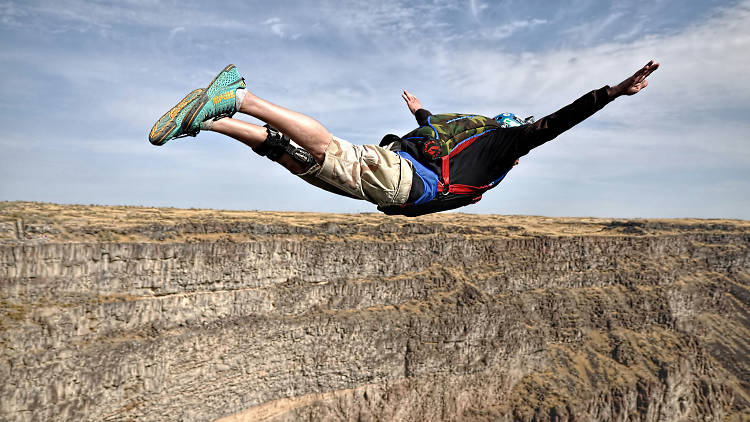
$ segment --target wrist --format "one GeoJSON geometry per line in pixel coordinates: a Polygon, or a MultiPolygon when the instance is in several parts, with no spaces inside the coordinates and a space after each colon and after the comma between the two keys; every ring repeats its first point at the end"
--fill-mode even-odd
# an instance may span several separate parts
{"type": "Polygon", "coordinates": [[[612,87],[608,85],[607,86],[607,95],[613,100],[618,97],[617,92],[617,87],[612,87]]]}
{"type": "Polygon", "coordinates": [[[610,98],[612,100],[622,95],[622,91],[619,85],[618,85],[614,87],[607,86],[607,93],[610,98]]]}

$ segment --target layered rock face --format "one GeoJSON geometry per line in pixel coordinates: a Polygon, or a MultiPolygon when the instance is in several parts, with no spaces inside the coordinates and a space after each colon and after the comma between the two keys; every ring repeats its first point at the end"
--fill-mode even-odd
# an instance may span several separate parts
{"type": "Polygon", "coordinates": [[[0,205],[0,420],[185,421],[407,420],[578,421],[750,421],[750,222],[722,220],[614,220],[446,214],[410,219],[369,214],[339,215],[73,206],[14,202],[0,205]]]}

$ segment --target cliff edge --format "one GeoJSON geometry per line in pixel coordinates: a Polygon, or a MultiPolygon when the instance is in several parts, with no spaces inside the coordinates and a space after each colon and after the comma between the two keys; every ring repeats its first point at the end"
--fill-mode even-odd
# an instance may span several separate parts
{"type": "Polygon", "coordinates": [[[441,214],[412,219],[371,214],[342,215],[61,205],[21,202],[0,202],[0,420],[294,421],[298,420],[743,421],[750,420],[750,222],[735,220],[630,220],[441,214]]]}

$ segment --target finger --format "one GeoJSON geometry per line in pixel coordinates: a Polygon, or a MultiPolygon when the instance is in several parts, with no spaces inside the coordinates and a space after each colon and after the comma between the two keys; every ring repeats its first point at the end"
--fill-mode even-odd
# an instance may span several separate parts
{"type": "Polygon", "coordinates": [[[409,99],[408,101],[408,98],[405,93],[402,93],[401,97],[408,103],[409,99]]]}
{"type": "Polygon", "coordinates": [[[646,76],[650,75],[652,73],[659,68],[659,63],[655,63],[650,66],[645,75],[646,76]]]}
{"type": "Polygon", "coordinates": [[[634,82],[639,82],[646,78],[651,72],[647,66],[644,66],[644,67],[640,69],[633,75],[634,79],[634,82]]]}
{"type": "Polygon", "coordinates": [[[650,60],[649,62],[644,65],[641,69],[641,70],[645,70],[644,71],[652,68],[655,64],[658,66],[658,63],[655,63],[654,60],[650,60]]]}

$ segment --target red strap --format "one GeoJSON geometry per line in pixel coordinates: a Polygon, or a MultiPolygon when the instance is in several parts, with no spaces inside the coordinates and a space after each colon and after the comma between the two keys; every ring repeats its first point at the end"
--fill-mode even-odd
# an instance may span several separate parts
{"type": "MultiPolygon", "coordinates": [[[[442,180],[438,181],[437,193],[442,193],[447,190],[449,193],[464,194],[478,193],[483,192],[491,186],[488,185],[477,187],[466,185],[450,185],[449,160],[469,146],[489,131],[486,130],[463,141],[447,155],[442,157],[442,180]]],[[[481,195],[477,198],[481,199],[481,195]]]]}
{"type": "Polygon", "coordinates": [[[450,154],[442,157],[442,170],[443,188],[444,190],[446,185],[450,190],[449,175],[449,160],[452,155],[452,153],[450,154]]]}
{"type": "Polygon", "coordinates": [[[459,143],[460,144],[450,151],[449,156],[450,158],[456,155],[472,144],[472,143],[486,134],[493,130],[486,130],[482,132],[474,135],[470,137],[459,143]]]}
{"type": "Polygon", "coordinates": [[[464,140],[447,155],[442,157],[442,184],[440,181],[438,187],[438,192],[444,192],[447,185],[449,193],[472,193],[484,188],[471,187],[467,185],[458,185],[458,191],[450,184],[449,164],[449,160],[469,146],[489,131],[486,130],[482,132],[464,140]],[[474,189],[470,191],[465,190],[468,188],[474,189]]]}
{"type": "Polygon", "coordinates": [[[487,190],[486,186],[479,187],[467,185],[459,184],[449,185],[449,192],[457,194],[467,194],[482,193],[487,190]]]}

